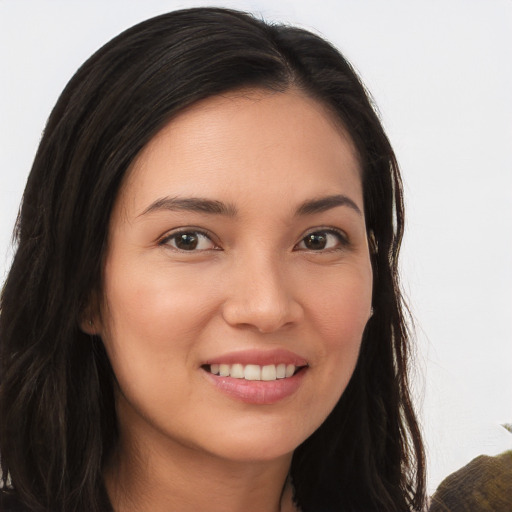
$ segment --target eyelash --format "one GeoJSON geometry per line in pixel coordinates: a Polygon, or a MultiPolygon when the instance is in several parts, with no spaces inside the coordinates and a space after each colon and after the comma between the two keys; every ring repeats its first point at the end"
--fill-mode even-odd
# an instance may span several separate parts
{"type": "Polygon", "coordinates": [[[169,246],[173,249],[180,252],[200,252],[208,250],[217,250],[219,249],[216,245],[211,234],[206,231],[198,229],[190,228],[192,229],[184,229],[167,235],[157,242],[159,246],[169,246]],[[199,237],[203,237],[211,241],[211,242],[215,247],[208,249],[191,250],[181,249],[176,246],[172,246],[170,243],[171,240],[176,240],[180,236],[189,235],[199,235],[199,237]]]}
{"type": "MultiPolygon", "coordinates": [[[[206,231],[192,228],[193,229],[184,229],[167,235],[157,242],[159,246],[169,246],[174,250],[181,252],[201,252],[209,250],[219,250],[215,243],[211,234],[206,231]],[[207,249],[201,249],[197,250],[194,246],[192,250],[182,249],[169,243],[172,240],[176,240],[181,235],[194,235],[198,238],[204,237],[210,241],[215,246],[207,249]]],[[[317,229],[307,232],[294,247],[294,250],[304,250],[310,252],[317,252],[319,253],[337,251],[344,249],[349,245],[349,241],[343,232],[332,228],[317,229]],[[319,249],[318,250],[307,248],[301,249],[297,249],[298,246],[306,241],[306,238],[314,235],[333,235],[337,238],[339,245],[338,247],[334,247],[319,249]]]]}
{"type": "Polygon", "coordinates": [[[317,228],[311,231],[310,231],[303,236],[299,242],[294,246],[296,247],[300,244],[305,242],[306,238],[315,235],[333,235],[338,239],[339,246],[317,250],[305,248],[306,251],[311,252],[316,252],[320,253],[338,251],[343,249],[349,246],[349,242],[348,238],[345,233],[339,230],[331,228],[317,228]]]}

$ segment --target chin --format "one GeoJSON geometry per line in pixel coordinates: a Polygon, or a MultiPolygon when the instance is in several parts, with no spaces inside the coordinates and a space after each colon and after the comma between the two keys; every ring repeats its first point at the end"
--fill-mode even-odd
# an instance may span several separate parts
{"type": "Polygon", "coordinates": [[[268,462],[284,458],[291,457],[297,445],[274,439],[275,440],[259,443],[254,442],[248,443],[236,442],[232,442],[223,447],[219,447],[215,454],[218,457],[236,462],[268,462]]]}
{"type": "Polygon", "coordinates": [[[202,445],[204,449],[221,458],[239,462],[248,461],[254,462],[258,461],[265,462],[291,456],[295,449],[317,428],[311,428],[293,431],[289,424],[284,426],[281,422],[281,427],[267,425],[263,426],[255,426],[254,428],[234,431],[229,429],[224,430],[223,435],[211,436],[208,441],[209,447],[202,445]],[[215,445],[211,444],[215,438],[215,445]]]}

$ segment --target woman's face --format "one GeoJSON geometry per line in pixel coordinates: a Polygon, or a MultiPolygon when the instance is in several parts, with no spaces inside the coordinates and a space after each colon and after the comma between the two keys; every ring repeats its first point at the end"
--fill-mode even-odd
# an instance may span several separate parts
{"type": "Polygon", "coordinates": [[[320,104],[296,91],[274,93],[256,90],[223,95],[202,101],[169,122],[140,153],[124,183],[112,215],[104,279],[104,306],[95,326],[102,337],[119,385],[117,409],[121,430],[143,442],[184,447],[233,460],[269,460],[289,454],[323,422],[344,391],[356,364],[363,330],[370,315],[372,278],[366,234],[360,169],[352,143],[320,104]]]}

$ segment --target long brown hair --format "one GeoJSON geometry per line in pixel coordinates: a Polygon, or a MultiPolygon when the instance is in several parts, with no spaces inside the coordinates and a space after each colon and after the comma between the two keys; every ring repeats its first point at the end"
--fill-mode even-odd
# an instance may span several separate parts
{"type": "Polygon", "coordinates": [[[294,452],[291,469],[296,501],[303,511],[384,511],[421,510],[424,503],[425,478],[423,445],[411,401],[408,380],[409,341],[398,280],[397,261],[404,226],[401,182],[396,158],[363,85],[347,61],[333,46],[314,34],[293,27],[269,24],[237,11],[217,8],[199,8],[173,12],[148,20],[122,33],[95,53],[77,72],[61,95],[49,119],[26,186],[16,230],[17,251],[2,292],[0,324],[0,450],[3,481],[30,510],[104,512],[106,504],[102,491],[102,467],[117,440],[112,371],[100,339],[80,332],[79,318],[92,293],[101,293],[103,261],[112,206],[128,166],[153,135],[179,111],[201,99],[241,87],[259,87],[283,91],[293,85],[328,106],[356,144],[362,166],[365,215],[372,248],[374,314],[366,327],[357,368],[344,394],[324,424],[294,452]]]}

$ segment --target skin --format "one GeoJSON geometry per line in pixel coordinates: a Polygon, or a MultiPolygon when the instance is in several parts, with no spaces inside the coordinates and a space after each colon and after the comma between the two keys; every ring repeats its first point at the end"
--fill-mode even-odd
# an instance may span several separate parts
{"type": "Polygon", "coordinates": [[[89,330],[101,335],[118,382],[117,405],[121,440],[104,476],[116,511],[264,511],[293,510],[289,486],[285,485],[293,450],[323,422],[345,389],[357,361],[363,330],[370,315],[372,276],[365,225],[360,167],[352,142],[322,105],[294,89],[282,93],[254,90],[226,94],[199,102],[170,121],[139,154],[122,187],[112,215],[104,278],[104,303],[89,330]],[[246,349],[264,352],[276,348],[288,349],[307,361],[308,366],[295,392],[272,404],[252,404],[227,395],[211,383],[212,376],[200,367],[209,359],[246,349]],[[157,201],[166,198],[205,198],[229,205],[227,214],[165,208],[157,201]],[[322,211],[296,214],[303,202],[341,194],[354,204],[332,205],[322,211]],[[204,231],[195,250],[178,250],[173,233],[204,231]],[[328,244],[311,249],[303,239],[313,232],[328,244]]]}

